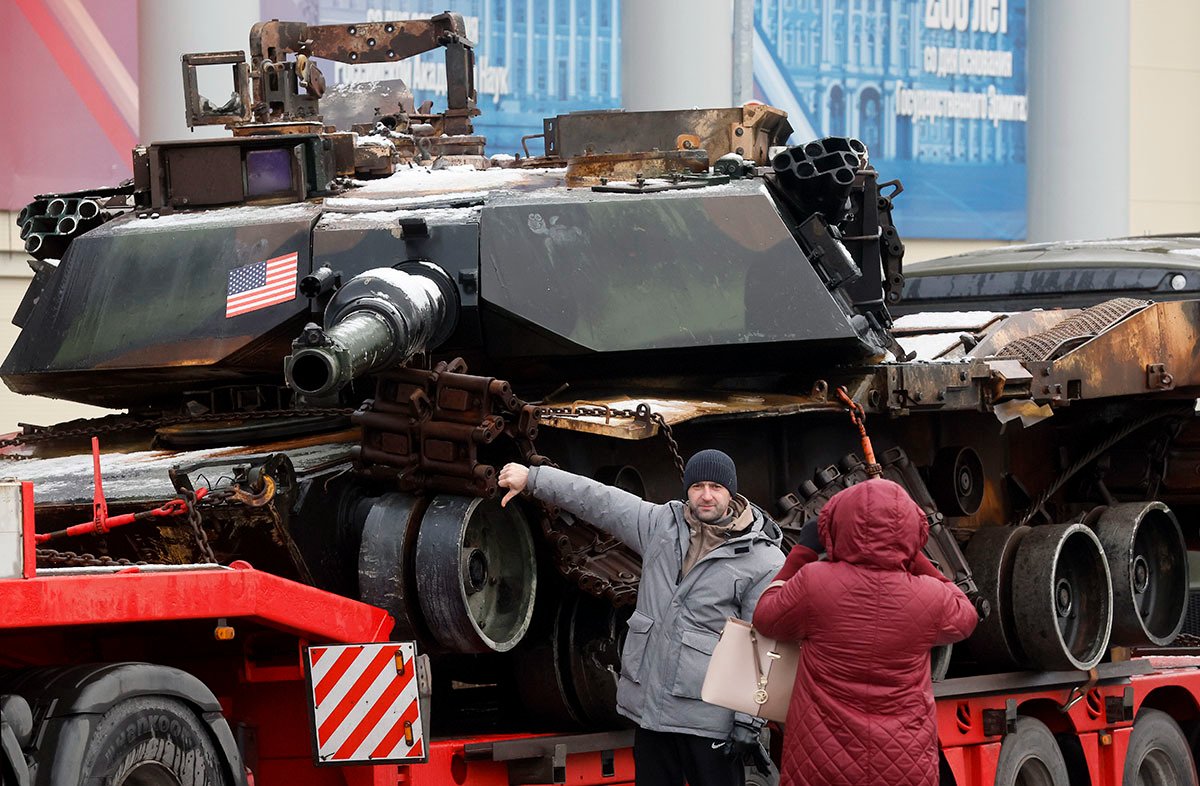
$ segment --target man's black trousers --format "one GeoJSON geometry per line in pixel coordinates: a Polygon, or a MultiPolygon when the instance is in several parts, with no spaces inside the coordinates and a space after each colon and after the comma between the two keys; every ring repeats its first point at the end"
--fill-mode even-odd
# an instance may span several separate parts
{"type": "Polygon", "coordinates": [[[744,786],[745,774],[742,763],[727,756],[722,741],[692,735],[652,731],[639,728],[635,731],[634,754],[636,786],[699,786],[744,786]]]}

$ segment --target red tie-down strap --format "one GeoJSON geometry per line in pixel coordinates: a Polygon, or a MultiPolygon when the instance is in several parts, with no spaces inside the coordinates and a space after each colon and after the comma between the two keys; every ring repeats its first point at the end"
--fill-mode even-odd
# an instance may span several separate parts
{"type": "Polygon", "coordinates": [[[871,442],[865,427],[866,413],[862,406],[850,398],[845,387],[841,386],[836,391],[839,399],[848,409],[851,420],[858,430],[861,442],[867,474],[873,478],[882,476],[882,468],[876,461],[871,442]]]}
{"type": "MultiPolygon", "coordinates": [[[[103,493],[99,459],[99,440],[93,436],[92,443],[94,474],[94,498],[93,507],[94,515],[93,520],[52,532],[35,534],[34,538],[35,544],[39,545],[60,537],[72,537],[91,534],[102,535],[115,528],[150,518],[188,515],[188,501],[181,496],[168,501],[157,508],[109,517],[106,500],[103,493]]],[[[196,490],[196,500],[203,498],[208,492],[207,487],[196,490]]]]}

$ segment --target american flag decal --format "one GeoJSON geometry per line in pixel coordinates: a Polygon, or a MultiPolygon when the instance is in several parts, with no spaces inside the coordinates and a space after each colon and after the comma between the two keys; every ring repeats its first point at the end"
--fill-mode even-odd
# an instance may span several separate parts
{"type": "Polygon", "coordinates": [[[308,649],[308,659],[317,764],[410,762],[427,760],[420,709],[414,644],[410,642],[315,646],[308,649]]]}
{"type": "Polygon", "coordinates": [[[227,303],[225,317],[229,318],[295,299],[296,293],[298,254],[294,252],[286,255],[236,268],[228,273],[227,303]]]}

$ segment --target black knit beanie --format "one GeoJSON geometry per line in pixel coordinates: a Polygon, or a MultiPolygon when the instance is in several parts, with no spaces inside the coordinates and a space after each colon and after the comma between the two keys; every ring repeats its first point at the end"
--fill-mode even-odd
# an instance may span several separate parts
{"type": "Polygon", "coordinates": [[[717,483],[723,486],[730,492],[731,496],[737,496],[737,480],[735,464],[727,454],[719,450],[713,449],[707,449],[698,452],[689,459],[685,467],[683,483],[685,491],[696,483],[705,481],[717,483]]]}

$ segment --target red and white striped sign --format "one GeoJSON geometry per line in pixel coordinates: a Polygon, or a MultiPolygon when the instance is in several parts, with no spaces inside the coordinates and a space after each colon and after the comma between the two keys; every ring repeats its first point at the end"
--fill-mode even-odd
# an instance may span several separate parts
{"type": "Polygon", "coordinates": [[[308,656],[317,764],[410,762],[427,760],[420,714],[414,643],[404,642],[321,646],[309,647],[308,656]]]}

